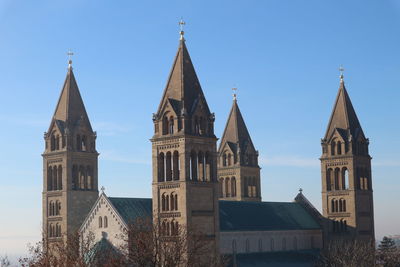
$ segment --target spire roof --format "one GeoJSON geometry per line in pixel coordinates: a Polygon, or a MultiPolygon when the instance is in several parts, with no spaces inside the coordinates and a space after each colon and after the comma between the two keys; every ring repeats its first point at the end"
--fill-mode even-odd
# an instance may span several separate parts
{"type": "Polygon", "coordinates": [[[71,66],[69,65],[67,74],[56,108],[53,116],[53,120],[58,121],[65,123],[65,126],[73,126],[78,123],[78,121],[82,120],[86,121],[88,126],[90,130],[92,130],[86,111],[82,98],[80,94],[78,86],[71,66]]]}
{"type": "Polygon", "coordinates": [[[355,138],[359,133],[363,133],[361,126],[348,94],[342,77],[341,78],[340,85],[333,110],[330,119],[325,136],[325,139],[329,139],[331,135],[332,135],[336,128],[350,131],[350,134],[355,138]]]}
{"type": "Polygon", "coordinates": [[[178,50],[169,76],[168,81],[159,106],[158,113],[160,113],[163,105],[168,99],[173,101],[176,108],[185,109],[186,113],[191,114],[194,110],[195,106],[199,101],[201,97],[209,114],[209,109],[206,101],[193,65],[182,34],[181,34],[178,50]]]}
{"type": "Polygon", "coordinates": [[[238,144],[240,148],[243,152],[247,147],[249,144],[255,151],[255,149],[243,118],[237,103],[236,97],[234,97],[233,104],[227,121],[220,145],[220,150],[227,142],[234,150],[238,149],[236,147],[238,144]]]}

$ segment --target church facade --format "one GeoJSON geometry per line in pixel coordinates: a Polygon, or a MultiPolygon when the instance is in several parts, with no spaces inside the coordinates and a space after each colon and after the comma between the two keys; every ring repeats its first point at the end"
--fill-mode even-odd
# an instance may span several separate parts
{"type": "Polygon", "coordinates": [[[364,135],[344,85],[342,77],[338,94],[326,134],[321,144],[323,152],[321,158],[323,215],[310,203],[301,191],[292,202],[261,202],[261,180],[258,159],[259,152],[255,148],[239,108],[236,95],[218,148],[214,128],[215,115],[210,110],[187,49],[182,31],[178,50],[157,111],[153,116],[154,134],[152,138],[152,199],[108,197],[105,193],[98,194],[96,134],[92,129],[70,63],[66,79],[49,129],[45,134],[43,190],[43,229],[50,242],[61,242],[63,237],[78,231],[84,237],[93,232],[97,241],[105,239],[115,247],[120,247],[126,241],[122,238],[129,224],[142,217],[151,218],[154,224],[160,225],[163,235],[174,236],[179,228],[199,231],[207,236],[209,250],[223,254],[246,254],[282,251],[304,251],[321,249],[330,239],[341,238],[374,239],[374,230],[371,167],[368,149],[368,140],[364,135]]]}

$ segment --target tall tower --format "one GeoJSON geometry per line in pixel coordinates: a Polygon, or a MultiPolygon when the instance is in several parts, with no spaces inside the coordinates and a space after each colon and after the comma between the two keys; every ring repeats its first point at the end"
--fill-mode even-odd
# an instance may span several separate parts
{"type": "Polygon", "coordinates": [[[210,243],[209,248],[217,252],[219,239],[218,194],[216,156],[216,143],[217,139],[214,134],[214,115],[210,111],[193,66],[181,30],[181,36],[178,49],[157,113],[153,114],[154,130],[154,135],[151,140],[152,144],[152,155],[153,177],[152,189],[153,199],[153,216],[154,222],[160,225],[164,235],[173,236],[177,234],[179,229],[183,229],[189,232],[200,232],[206,235],[210,243]]]}
{"type": "Polygon", "coordinates": [[[43,154],[43,191],[42,195],[43,217],[43,232],[50,242],[62,240],[67,236],[76,232],[98,197],[98,181],[97,164],[98,154],[95,147],[96,135],[92,128],[87,114],[75,79],[70,60],[67,74],[59,100],[48,130],[44,135],[45,143],[45,150],[43,154]]]}
{"type": "Polygon", "coordinates": [[[371,171],[371,158],[368,151],[369,141],[365,136],[362,129],[345,87],[343,79],[343,74],[341,74],[340,86],[333,110],[325,136],[321,141],[322,147],[321,165],[322,179],[322,192],[323,214],[328,219],[327,234],[327,239],[346,238],[364,240],[374,240],[374,228],[373,197],[371,171]]]}
{"type": "Polygon", "coordinates": [[[252,141],[237,103],[236,93],[234,95],[233,104],[228,118],[218,151],[218,169],[219,191],[219,198],[227,200],[250,201],[261,201],[260,172],[260,168],[258,164],[258,152],[255,148],[252,141]]]}

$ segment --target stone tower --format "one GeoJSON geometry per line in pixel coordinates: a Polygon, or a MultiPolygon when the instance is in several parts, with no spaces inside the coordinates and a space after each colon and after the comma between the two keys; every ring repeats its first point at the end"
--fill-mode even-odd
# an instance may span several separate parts
{"type": "Polygon", "coordinates": [[[234,94],[233,104],[228,118],[218,151],[218,168],[219,190],[219,198],[227,200],[250,201],[261,201],[260,172],[260,168],[258,164],[258,152],[255,148],[252,141],[237,103],[236,94],[234,94]]]}
{"type": "Polygon", "coordinates": [[[181,30],[181,37],[178,49],[157,113],[153,114],[154,130],[154,135],[151,140],[152,148],[153,184],[152,182],[153,215],[154,223],[159,224],[163,235],[170,236],[176,235],[180,230],[185,229],[190,232],[200,232],[206,235],[210,243],[209,248],[217,251],[219,238],[218,195],[216,156],[216,143],[217,139],[214,134],[214,115],[210,111],[193,66],[181,30]]]}
{"type": "Polygon", "coordinates": [[[364,240],[374,240],[374,228],[373,197],[371,171],[371,158],[368,151],[369,141],[365,136],[362,129],[345,87],[343,79],[343,75],[341,75],[340,85],[337,97],[325,136],[321,141],[322,149],[321,163],[322,181],[322,192],[323,214],[327,219],[327,224],[326,234],[328,239],[341,238],[346,238],[364,240]]]}
{"type": "Polygon", "coordinates": [[[43,231],[50,242],[63,240],[67,235],[73,234],[77,231],[98,197],[98,181],[97,164],[98,154],[95,147],[96,135],[92,128],[88,117],[75,79],[70,61],[67,74],[59,100],[48,130],[44,135],[45,143],[45,150],[43,154],[43,196],[42,200],[43,210],[43,231]]]}

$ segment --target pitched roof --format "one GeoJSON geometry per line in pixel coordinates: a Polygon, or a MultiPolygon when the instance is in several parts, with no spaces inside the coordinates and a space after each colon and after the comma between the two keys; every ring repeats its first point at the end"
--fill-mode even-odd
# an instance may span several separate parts
{"type": "Polygon", "coordinates": [[[147,198],[126,198],[108,197],[109,200],[115,208],[126,223],[133,222],[138,218],[148,217],[152,217],[152,200],[147,198]]]}
{"type": "Polygon", "coordinates": [[[184,107],[186,112],[190,114],[194,110],[195,104],[199,102],[198,98],[202,98],[205,104],[207,111],[210,112],[206,101],[193,65],[188,51],[184,39],[182,38],[179,43],[178,49],[168,80],[165,90],[158,109],[158,115],[161,111],[162,107],[166,100],[171,99],[175,100],[174,107],[184,107]],[[176,101],[182,102],[179,105],[176,101]]]}
{"type": "Polygon", "coordinates": [[[219,150],[222,149],[226,142],[235,153],[237,149],[239,144],[239,148],[243,151],[246,150],[248,144],[255,150],[254,146],[239,108],[236,99],[234,99],[223,134],[222,138],[220,143],[219,150]]]}
{"type": "Polygon", "coordinates": [[[359,133],[363,133],[361,126],[346,89],[343,80],[341,80],[339,90],[336,99],[334,107],[330,119],[324,139],[329,139],[329,138],[337,128],[340,129],[348,130],[353,137],[356,137],[359,133]]]}
{"type": "Polygon", "coordinates": [[[262,231],[285,230],[303,230],[320,229],[319,225],[315,220],[300,204],[293,202],[259,202],[225,201],[219,201],[220,217],[220,231],[262,231]]]}
{"type": "MultiPolygon", "coordinates": [[[[300,204],[292,202],[251,202],[227,201],[219,200],[220,215],[220,231],[258,231],[281,230],[319,229],[321,228],[316,221],[300,204]]],[[[127,222],[132,222],[141,217],[152,217],[152,199],[148,198],[120,198],[108,197],[110,201],[124,220],[127,222]]]]}
{"type": "Polygon", "coordinates": [[[53,120],[60,121],[72,126],[82,119],[86,122],[90,130],[92,130],[80,92],[73,72],[72,67],[69,67],[65,81],[53,116],[53,120]]]}

